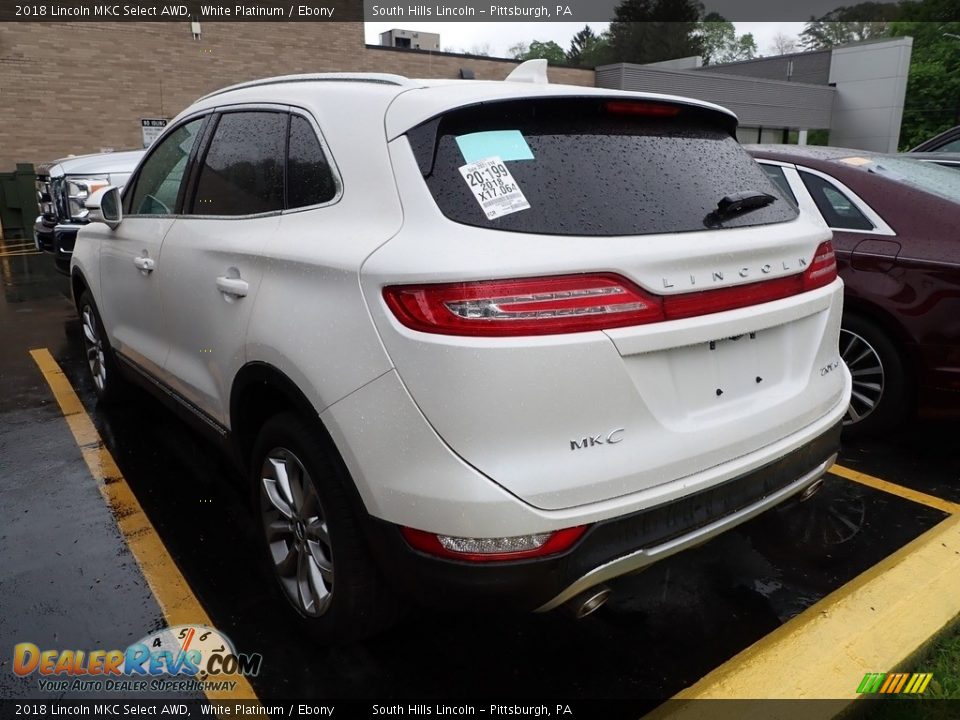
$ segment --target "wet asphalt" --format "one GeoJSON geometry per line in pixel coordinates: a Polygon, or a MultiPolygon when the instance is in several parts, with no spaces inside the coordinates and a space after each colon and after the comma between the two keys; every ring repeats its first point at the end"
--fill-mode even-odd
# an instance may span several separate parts
{"type": "MultiPolygon", "coordinates": [[[[13,644],[27,640],[47,648],[123,647],[166,622],[84,463],[50,390],[27,351],[46,346],[69,378],[130,486],[214,624],[231,638],[241,652],[263,653],[262,672],[250,681],[261,699],[302,698],[370,699],[619,698],[636,700],[638,710],[655,706],[942,520],[942,512],[832,476],[810,502],[778,509],[708,543],[612,584],[614,595],[604,609],[580,622],[563,615],[468,615],[413,611],[402,624],[374,640],[348,648],[325,648],[304,637],[292,623],[272,579],[254,562],[256,522],[243,482],[213,449],[149,396],[136,391],[119,407],[98,408],[83,356],[79,321],[69,300],[67,280],[55,272],[49,255],[3,257],[0,251],[0,641],[0,698],[37,697],[36,681],[16,678],[10,670],[13,644]]],[[[958,422],[921,421],[882,441],[845,442],[840,462],[850,468],[960,503],[960,455],[955,450],[958,422]]]]}

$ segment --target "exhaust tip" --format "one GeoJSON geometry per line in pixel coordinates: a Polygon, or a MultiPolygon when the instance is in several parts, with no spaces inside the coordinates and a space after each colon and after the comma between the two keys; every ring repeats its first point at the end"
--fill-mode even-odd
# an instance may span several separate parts
{"type": "Polygon", "coordinates": [[[577,620],[582,619],[590,615],[604,605],[607,601],[611,593],[611,589],[607,586],[598,586],[585,591],[568,602],[565,607],[570,611],[577,620]]]}
{"type": "Polygon", "coordinates": [[[824,478],[821,477],[804,489],[800,495],[799,500],[800,502],[804,502],[814,496],[824,485],[824,478]]]}

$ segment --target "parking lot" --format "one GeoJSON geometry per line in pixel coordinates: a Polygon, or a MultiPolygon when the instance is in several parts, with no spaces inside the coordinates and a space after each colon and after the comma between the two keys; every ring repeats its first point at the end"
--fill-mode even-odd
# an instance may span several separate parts
{"type": "MultiPolygon", "coordinates": [[[[837,469],[811,500],[773,511],[719,538],[612,584],[612,600],[599,612],[579,622],[560,612],[544,615],[473,614],[412,612],[401,625],[370,642],[345,648],[327,649],[298,634],[288,620],[275,582],[253,562],[256,522],[244,483],[209,446],[146,394],[116,408],[98,409],[83,354],[80,323],[68,298],[68,285],[47,257],[14,240],[1,249],[0,342],[0,495],[0,537],[5,562],[0,572],[0,634],[4,648],[26,639],[42,647],[122,646],[178,618],[188,618],[198,608],[243,651],[263,653],[262,671],[249,681],[258,698],[402,699],[407,698],[620,698],[634,701],[640,713],[677,694],[945,519],[960,496],[960,454],[956,453],[957,422],[927,418],[882,441],[845,442],[837,469]],[[64,420],[64,401],[48,381],[58,366],[83,406],[64,420]],[[177,583],[163,557],[170,556],[187,584],[181,595],[165,593],[164,583],[177,583]],[[94,437],[78,444],[82,416],[90,417],[107,453],[94,437]],[[118,506],[117,486],[130,488],[137,503],[118,506]],[[128,521],[139,505],[149,522],[135,527],[128,521]],[[56,364],[45,368],[38,350],[45,347],[56,364]],[[91,470],[92,461],[107,471],[98,479],[91,470]]],[[[36,697],[35,680],[0,671],[0,694],[6,697],[36,697]]]]}

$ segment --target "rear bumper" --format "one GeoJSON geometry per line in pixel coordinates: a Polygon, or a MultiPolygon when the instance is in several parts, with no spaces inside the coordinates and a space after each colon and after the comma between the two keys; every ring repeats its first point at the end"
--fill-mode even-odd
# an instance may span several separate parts
{"type": "Polygon", "coordinates": [[[403,592],[422,604],[446,607],[532,611],[549,611],[593,586],[636,571],[660,559],[707,540],[796,495],[819,479],[834,462],[839,447],[841,426],[839,422],[810,441],[782,457],[751,472],[671,502],[593,524],[575,546],[564,553],[543,559],[479,564],[439,559],[414,550],[405,543],[396,525],[375,520],[371,535],[375,553],[389,579],[403,592]]]}

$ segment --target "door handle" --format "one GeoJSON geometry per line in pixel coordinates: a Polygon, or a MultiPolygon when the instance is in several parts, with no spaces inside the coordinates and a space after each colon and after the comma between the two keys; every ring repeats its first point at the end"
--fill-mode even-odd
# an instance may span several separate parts
{"type": "Polygon", "coordinates": [[[155,269],[155,264],[154,260],[148,257],[139,256],[134,258],[134,264],[144,275],[148,274],[155,269]]]}
{"type": "Polygon", "coordinates": [[[221,276],[216,279],[216,285],[219,291],[227,295],[241,298],[247,295],[249,288],[248,282],[239,278],[221,276]]]}

